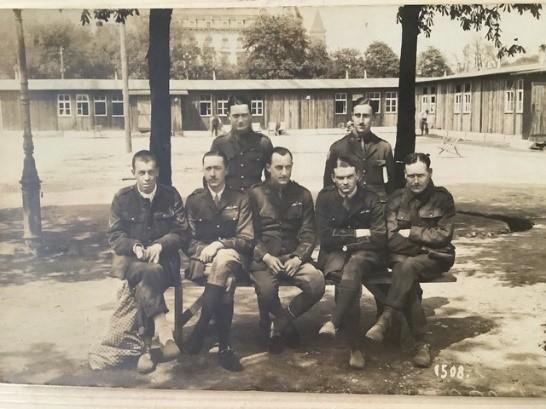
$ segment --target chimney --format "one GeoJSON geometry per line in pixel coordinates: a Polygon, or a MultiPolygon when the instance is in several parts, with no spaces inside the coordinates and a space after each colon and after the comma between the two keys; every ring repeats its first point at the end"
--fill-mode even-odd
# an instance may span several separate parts
{"type": "Polygon", "coordinates": [[[544,65],[546,65],[546,43],[540,45],[538,51],[538,55],[539,59],[538,60],[539,64],[544,65]]]}

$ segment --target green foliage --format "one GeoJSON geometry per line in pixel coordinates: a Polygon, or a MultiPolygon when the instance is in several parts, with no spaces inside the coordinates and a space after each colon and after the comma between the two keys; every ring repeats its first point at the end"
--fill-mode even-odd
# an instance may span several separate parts
{"type": "Polygon", "coordinates": [[[434,47],[430,46],[424,51],[419,55],[417,65],[417,71],[420,76],[425,77],[436,77],[443,76],[445,72],[448,75],[452,74],[452,71],[440,50],[434,47]]]}
{"type": "Polygon", "coordinates": [[[369,45],[364,54],[365,60],[365,67],[368,77],[397,77],[399,73],[399,58],[389,46],[383,42],[375,41],[369,45]]]}
{"type": "Polygon", "coordinates": [[[93,18],[99,21],[107,22],[110,20],[111,16],[116,23],[122,23],[126,22],[127,18],[134,15],[139,15],[138,9],[93,9],[92,11],[88,9],[83,9],[80,19],[82,25],[90,24],[90,23],[93,18]]]}
{"type": "Polygon", "coordinates": [[[243,47],[247,50],[248,54],[245,70],[249,78],[295,78],[303,76],[304,72],[306,52],[309,46],[309,41],[300,19],[291,16],[281,15],[271,15],[263,14],[256,20],[254,24],[244,31],[243,47]]]}
{"type": "Polygon", "coordinates": [[[365,62],[359,50],[352,48],[344,48],[334,51],[331,55],[331,66],[328,77],[333,78],[345,78],[345,72],[348,70],[350,78],[364,78],[365,62]]]}
{"type": "Polygon", "coordinates": [[[312,43],[306,51],[306,57],[302,69],[302,73],[305,78],[323,78],[327,77],[331,66],[331,60],[327,50],[323,43],[317,42],[319,43],[312,43]]]}

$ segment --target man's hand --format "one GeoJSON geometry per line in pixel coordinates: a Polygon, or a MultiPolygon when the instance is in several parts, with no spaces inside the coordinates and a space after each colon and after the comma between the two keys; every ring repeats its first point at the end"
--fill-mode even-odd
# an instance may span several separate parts
{"type": "Polygon", "coordinates": [[[223,248],[223,244],[217,241],[211,243],[204,248],[201,252],[199,256],[200,261],[206,264],[206,263],[210,263],[216,255],[219,249],[223,248]]]}
{"type": "Polygon", "coordinates": [[[302,260],[299,257],[295,256],[287,260],[284,264],[284,270],[287,276],[292,277],[294,276],[302,264],[302,260]]]}
{"type": "Polygon", "coordinates": [[[408,238],[410,235],[411,230],[409,229],[402,229],[397,232],[403,237],[406,238],[408,238]]]}
{"type": "Polygon", "coordinates": [[[159,261],[160,256],[162,249],[162,245],[158,243],[155,243],[145,249],[145,255],[148,262],[157,264],[159,261]]]}
{"type": "Polygon", "coordinates": [[[138,260],[142,261],[145,260],[145,249],[142,244],[138,243],[133,246],[133,252],[138,260]]]}
{"type": "Polygon", "coordinates": [[[371,232],[370,229],[357,229],[356,228],[355,233],[356,238],[367,237],[371,236],[371,232]]]}
{"type": "Polygon", "coordinates": [[[270,270],[276,275],[284,271],[284,266],[280,259],[268,253],[263,257],[263,261],[270,270]]]}

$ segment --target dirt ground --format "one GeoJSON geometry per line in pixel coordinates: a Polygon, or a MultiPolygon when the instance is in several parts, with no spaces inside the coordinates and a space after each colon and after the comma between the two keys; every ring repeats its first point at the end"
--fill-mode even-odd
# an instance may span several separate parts
{"type": "MultiPolygon", "coordinates": [[[[131,370],[91,371],[86,364],[89,348],[101,339],[113,310],[119,281],[108,276],[110,258],[106,241],[108,206],[116,190],[128,183],[120,179],[129,176],[130,154],[123,153],[123,138],[113,134],[98,138],[80,134],[37,136],[35,154],[43,192],[42,202],[45,257],[32,258],[21,244],[22,230],[19,183],[22,163],[21,138],[9,137],[0,155],[1,162],[8,165],[0,175],[0,307],[4,331],[0,331],[0,381],[12,383],[118,386],[153,388],[319,392],[546,397],[546,295],[545,247],[546,153],[467,144],[459,145],[464,158],[438,153],[438,138],[418,138],[417,149],[431,153],[435,183],[446,186],[454,195],[460,213],[457,217],[457,261],[453,269],[458,283],[424,284],[424,305],[428,317],[434,360],[430,369],[416,369],[409,363],[410,353],[390,344],[376,346],[362,341],[368,360],[365,371],[350,370],[343,340],[321,339],[316,333],[333,309],[333,289],[329,287],[323,300],[297,321],[304,340],[302,348],[269,357],[258,335],[255,294],[251,288],[238,288],[234,326],[234,347],[242,357],[245,370],[234,375],[217,367],[213,353],[196,356],[183,355],[179,361],[160,364],[154,373],[144,376],[131,370]],[[507,224],[494,218],[479,217],[473,213],[525,217],[536,223],[531,230],[506,234],[507,224]]],[[[288,146],[295,154],[294,179],[316,194],[320,188],[327,146],[341,135],[332,133],[320,135],[291,135],[274,138],[274,144],[288,146]]],[[[173,183],[185,197],[200,183],[200,157],[212,141],[207,135],[173,139],[173,183]]],[[[376,312],[373,300],[367,292],[362,299],[363,330],[371,325],[376,312]]],[[[189,305],[200,293],[199,287],[186,290],[184,304],[189,305]]],[[[134,150],[147,147],[146,137],[134,137],[134,150]]],[[[296,289],[282,288],[282,297],[287,300],[296,293],[296,289]]],[[[167,291],[168,304],[172,305],[173,291],[167,291]]],[[[391,132],[378,132],[392,141],[391,132]]]]}

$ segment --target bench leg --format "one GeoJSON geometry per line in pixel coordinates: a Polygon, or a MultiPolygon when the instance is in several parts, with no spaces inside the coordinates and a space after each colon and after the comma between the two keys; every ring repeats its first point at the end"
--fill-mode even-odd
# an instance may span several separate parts
{"type": "Polygon", "coordinates": [[[183,331],[183,325],[181,322],[182,311],[183,305],[183,289],[181,279],[175,284],[174,289],[174,337],[175,341],[180,349],[182,351],[183,331]]]}

